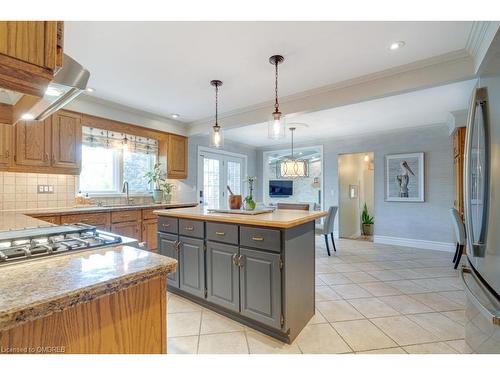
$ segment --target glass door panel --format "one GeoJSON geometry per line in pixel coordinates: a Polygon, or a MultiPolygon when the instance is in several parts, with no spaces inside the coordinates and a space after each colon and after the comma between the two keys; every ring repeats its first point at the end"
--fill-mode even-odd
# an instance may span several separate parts
{"type": "Polygon", "coordinates": [[[241,194],[242,181],[241,170],[241,162],[239,161],[227,160],[227,184],[231,189],[232,192],[237,195],[241,194]]]}
{"type": "Polygon", "coordinates": [[[203,157],[203,201],[204,207],[208,208],[217,209],[221,208],[220,205],[220,184],[221,180],[220,175],[220,160],[206,157],[203,157]]]}

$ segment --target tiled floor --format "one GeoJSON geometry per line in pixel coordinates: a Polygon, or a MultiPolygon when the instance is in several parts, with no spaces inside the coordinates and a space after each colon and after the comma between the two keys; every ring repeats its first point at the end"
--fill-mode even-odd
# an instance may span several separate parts
{"type": "Polygon", "coordinates": [[[336,240],[338,252],[327,257],[323,242],[318,237],[316,256],[316,314],[294,342],[289,346],[170,293],[168,307],[168,353],[378,353],[466,353],[470,352],[464,341],[464,310],[465,296],[457,272],[453,270],[450,253],[375,244],[366,241],[336,240]]]}

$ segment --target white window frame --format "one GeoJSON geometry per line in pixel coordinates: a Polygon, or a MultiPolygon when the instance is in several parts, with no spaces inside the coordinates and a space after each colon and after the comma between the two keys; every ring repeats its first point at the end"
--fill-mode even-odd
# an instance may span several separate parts
{"type": "MultiPolygon", "coordinates": [[[[242,160],[242,170],[241,172],[242,180],[247,176],[248,156],[244,154],[237,153],[231,152],[224,150],[219,150],[212,148],[204,146],[198,146],[197,153],[197,188],[196,195],[198,200],[201,204],[200,192],[203,188],[203,154],[209,154],[216,155],[222,158],[224,162],[226,159],[237,158],[242,160]]],[[[242,182],[241,193],[243,197],[247,195],[248,188],[247,184],[242,182]]],[[[227,201],[227,196],[225,193],[225,189],[222,189],[224,193],[223,196],[227,201]]]]}
{"type": "MultiPolygon", "coordinates": [[[[80,176],[77,177],[78,183],[78,191],[82,191],[83,194],[88,194],[89,197],[122,197],[127,194],[121,192],[121,188],[123,184],[124,180],[124,158],[123,151],[117,153],[117,157],[113,159],[115,165],[113,179],[114,184],[116,184],[117,190],[113,191],[94,191],[88,192],[80,189],[80,176]]],[[[135,197],[144,197],[151,196],[152,190],[146,192],[134,191],[130,191],[128,196],[135,197]]],[[[156,163],[159,159],[159,155],[157,152],[156,157],[156,163]]]]}

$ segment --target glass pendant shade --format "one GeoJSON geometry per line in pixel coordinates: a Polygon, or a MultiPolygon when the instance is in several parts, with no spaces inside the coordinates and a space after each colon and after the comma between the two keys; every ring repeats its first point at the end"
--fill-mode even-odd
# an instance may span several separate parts
{"type": "Polygon", "coordinates": [[[224,143],[222,130],[220,126],[213,126],[212,131],[210,137],[210,147],[217,148],[222,148],[224,143]]]}
{"type": "Polygon", "coordinates": [[[285,137],[285,132],[286,122],[285,117],[280,113],[282,112],[274,112],[272,118],[268,123],[268,137],[271,139],[281,139],[285,137]]]}
{"type": "Polygon", "coordinates": [[[280,177],[284,178],[288,178],[307,177],[308,175],[308,165],[307,161],[303,160],[291,159],[287,159],[289,160],[284,160],[279,163],[279,173],[280,177]]]}

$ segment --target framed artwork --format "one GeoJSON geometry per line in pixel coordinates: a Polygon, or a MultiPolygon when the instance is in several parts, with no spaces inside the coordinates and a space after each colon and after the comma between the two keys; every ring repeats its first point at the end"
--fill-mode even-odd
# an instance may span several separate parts
{"type": "Polygon", "coordinates": [[[425,174],[424,167],[424,152],[399,154],[386,155],[386,165],[385,169],[386,181],[386,201],[407,202],[424,202],[424,178],[425,174]]]}
{"type": "Polygon", "coordinates": [[[358,186],[356,185],[349,185],[349,198],[352,199],[357,199],[358,197],[358,186]]]}

